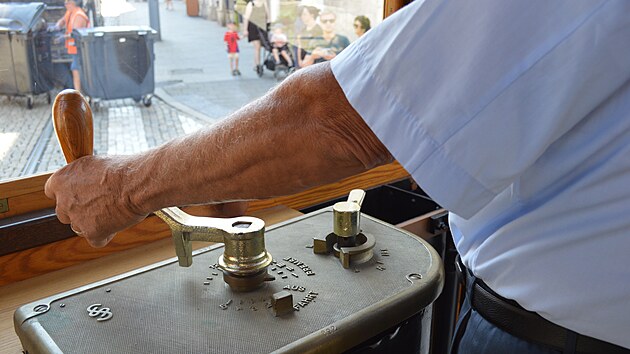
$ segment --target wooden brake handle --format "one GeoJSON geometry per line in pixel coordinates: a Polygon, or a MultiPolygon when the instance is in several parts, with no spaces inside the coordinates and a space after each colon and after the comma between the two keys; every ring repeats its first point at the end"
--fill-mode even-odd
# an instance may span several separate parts
{"type": "Polygon", "coordinates": [[[78,91],[71,89],[62,90],[56,97],[52,109],[52,116],[54,129],[67,164],[83,156],[88,156],[93,154],[93,118],[91,109],[86,99],[78,91]]]}

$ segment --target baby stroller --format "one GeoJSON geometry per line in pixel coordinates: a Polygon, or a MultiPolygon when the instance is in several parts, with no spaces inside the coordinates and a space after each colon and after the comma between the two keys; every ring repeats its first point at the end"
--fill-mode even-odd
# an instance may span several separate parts
{"type": "Polygon", "coordinates": [[[271,33],[263,31],[259,28],[258,28],[261,45],[264,50],[262,58],[263,58],[263,64],[257,71],[258,76],[262,77],[265,68],[273,73],[273,75],[276,80],[280,80],[295,71],[295,65],[296,63],[291,45],[287,43],[286,48],[286,52],[291,59],[293,65],[290,66],[286,59],[281,54],[279,57],[280,62],[277,66],[272,50],[273,50],[273,45],[271,42],[271,33]]]}

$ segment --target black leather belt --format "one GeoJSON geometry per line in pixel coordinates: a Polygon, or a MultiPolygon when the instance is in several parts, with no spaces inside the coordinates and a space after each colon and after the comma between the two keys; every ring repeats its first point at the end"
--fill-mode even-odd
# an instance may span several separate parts
{"type": "Polygon", "coordinates": [[[549,346],[562,352],[567,346],[568,339],[577,338],[571,346],[575,348],[575,353],[612,354],[629,354],[630,350],[601,340],[575,333],[565,328],[548,321],[536,313],[526,310],[515,302],[504,298],[497,294],[479,279],[475,278],[469,271],[463,268],[462,273],[466,274],[466,282],[474,281],[472,288],[472,307],[476,310],[487,320],[503,330],[515,336],[531,342],[549,346]]]}

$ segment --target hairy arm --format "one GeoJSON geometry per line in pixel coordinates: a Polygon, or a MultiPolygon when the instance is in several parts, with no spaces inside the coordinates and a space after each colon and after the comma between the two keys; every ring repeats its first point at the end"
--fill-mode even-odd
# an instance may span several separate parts
{"type": "Polygon", "coordinates": [[[238,199],[257,199],[289,194],[320,184],[335,181],[392,160],[390,155],[347,101],[327,64],[308,70],[301,71],[264,97],[248,105],[223,121],[195,134],[175,140],[151,152],[137,161],[137,167],[128,178],[141,182],[128,192],[137,205],[147,206],[144,211],[149,212],[166,206],[210,202],[219,202],[238,199]],[[187,176],[182,184],[182,172],[187,176]]]}
{"type": "Polygon", "coordinates": [[[327,62],[298,71],[265,96],[249,104],[222,121],[194,134],[179,138],[157,148],[137,155],[121,157],[85,157],[63,168],[52,176],[46,187],[47,195],[57,200],[57,214],[62,222],[71,223],[80,230],[92,245],[101,246],[109,242],[115,232],[134,224],[153,211],[170,206],[267,198],[294,193],[318,185],[338,180],[391,161],[391,155],[348,102],[333,75],[327,62]]]}

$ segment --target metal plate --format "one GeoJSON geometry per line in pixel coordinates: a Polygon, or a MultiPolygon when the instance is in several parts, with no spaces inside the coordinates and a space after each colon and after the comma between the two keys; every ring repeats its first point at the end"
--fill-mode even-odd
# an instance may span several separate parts
{"type": "Polygon", "coordinates": [[[432,303],[441,290],[443,279],[442,263],[434,250],[423,241],[403,231],[362,214],[362,231],[376,236],[375,256],[370,262],[344,269],[334,255],[315,255],[309,247],[315,234],[328,234],[332,227],[332,210],[325,209],[278,225],[266,231],[266,246],[276,262],[268,270],[276,279],[253,292],[235,293],[223,282],[221,273],[211,267],[222,253],[222,247],[207,248],[196,255],[191,268],[181,268],[172,260],[23,306],[17,310],[14,318],[17,334],[28,352],[101,353],[159,353],[236,352],[241,353],[294,352],[337,352],[349,349],[413,315],[432,303]],[[282,317],[274,317],[270,307],[271,295],[283,290],[291,290],[297,310],[282,317]],[[107,307],[113,316],[107,320],[107,312],[102,309],[107,307]],[[308,268],[315,274],[308,277],[308,268]],[[293,263],[303,262],[301,267],[293,263]]]}

